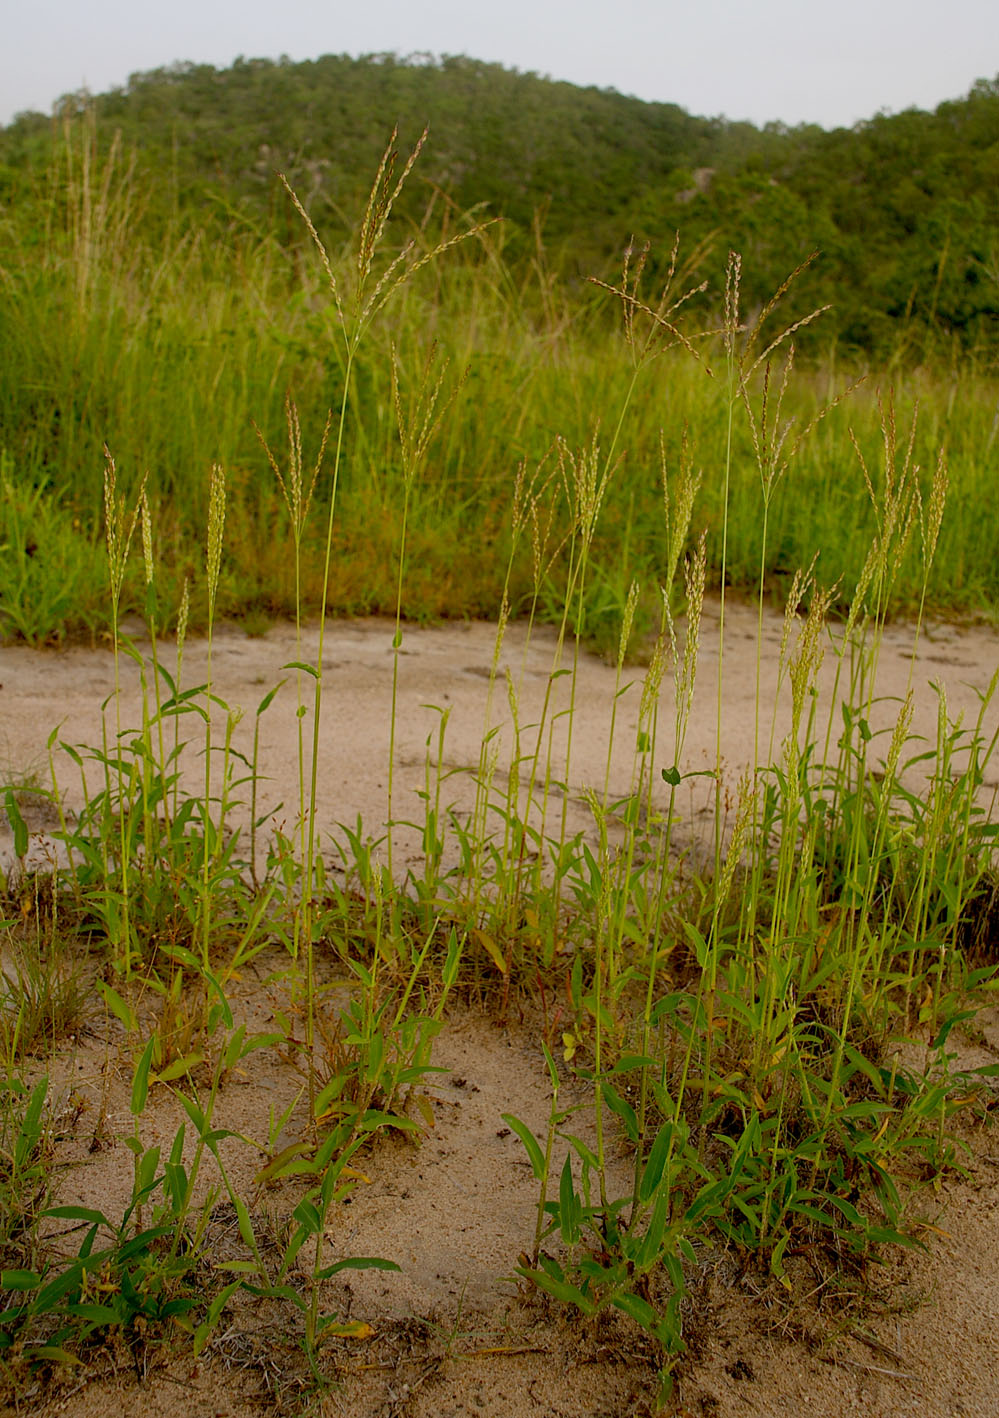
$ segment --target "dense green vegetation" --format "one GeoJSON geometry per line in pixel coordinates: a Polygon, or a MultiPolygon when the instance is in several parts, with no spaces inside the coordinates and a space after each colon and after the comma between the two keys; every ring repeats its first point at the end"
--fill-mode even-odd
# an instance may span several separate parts
{"type": "MultiPolygon", "coordinates": [[[[332,55],[310,62],[247,60],[221,72],[208,65],[181,65],[133,76],[126,87],[92,100],[105,150],[115,137],[157,181],[142,203],[144,220],[155,227],[183,212],[224,227],[239,221],[290,244],[301,238],[275,174],[283,170],[320,223],[352,223],[388,130],[395,122],[410,147],[428,122],[433,139],[401,209],[412,222],[423,221],[429,207],[504,216],[506,253],[519,261],[531,256],[538,221],[557,267],[575,278],[616,268],[628,234],[661,242],[678,226],[708,275],[732,247],[746,257],[747,305],[764,300],[784,275],[815,248],[823,254],[808,297],[836,306],[817,339],[821,347],[910,358],[947,350],[952,341],[991,361],[999,316],[999,83],[980,81],[966,98],[943,104],[935,111],[876,116],[851,130],[769,127],[693,117],[675,105],[647,103],[608,90],[584,89],[464,58],[403,60],[384,54],[360,59],[332,55]]],[[[0,199],[13,208],[37,195],[54,139],[50,120],[29,113],[0,133],[0,199]]],[[[60,108],[68,116],[89,106],[90,101],[68,96],[60,108]]]]}
{"type": "MultiPolygon", "coordinates": [[[[464,60],[405,62],[388,57],[181,67],[133,77],[127,88],[89,101],[67,97],[56,120],[26,114],[0,133],[1,308],[0,313],[0,536],[5,548],[0,600],[3,633],[43,639],[105,628],[104,579],[94,555],[106,448],[127,485],[142,476],[172,535],[161,550],[176,604],[184,578],[199,578],[188,549],[203,523],[208,469],[220,462],[230,478],[230,537],[219,608],[265,620],[320,600],[314,575],[295,590],[280,545],[285,510],[256,431],[272,446],[283,438],[285,397],[294,400],[310,447],[345,389],[336,312],[308,231],[278,173],[283,171],[317,226],[343,290],[358,276],[349,248],[391,120],[402,125],[392,185],[428,118],[433,129],[392,212],[384,262],[413,242],[408,261],[420,261],[439,243],[460,241],[444,268],[430,261],[413,272],[392,311],[351,362],[337,554],[327,595],[339,613],[391,612],[395,602],[394,553],[404,512],[415,561],[404,610],[411,617],[496,615],[500,599],[492,547],[506,548],[510,484],[518,466],[550,466],[556,436],[572,449],[596,440],[617,455],[583,613],[587,635],[612,646],[631,579],[646,585],[650,617],[665,563],[660,532],[660,465],[675,475],[685,455],[705,474],[701,516],[711,568],[720,565],[718,468],[729,441],[730,389],[720,377],[727,251],[741,251],[742,357],[753,363],[775,331],[766,301],[817,248],[819,254],[783,292],[781,310],[809,376],[792,384],[780,416],[795,422],[783,449],[863,372],[870,377],[801,444],[768,507],[770,547],[764,557],[757,510],[766,454],[750,425],[735,421],[727,575],[738,587],[780,589],[820,541],[824,576],[848,600],[869,546],[869,501],[850,431],[872,467],[881,438],[879,404],[894,396],[901,426],[920,405],[914,456],[927,478],[942,443],[957,496],[928,587],[909,547],[893,608],[981,612],[997,597],[995,474],[999,84],[980,83],[965,100],[837,131],[756,129],[464,60]],[[405,487],[391,381],[415,387],[431,340],[462,382],[450,421],[414,487],[405,487]],[[657,302],[667,284],[685,340],[651,363],[626,341],[629,300],[657,302]],[[631,288],[646,235],[652,242],[639,290],[631,288]],[[670,253],[677,224],[684,229],[672,279],[670,253]]],[[[529,598],[530,552],[521,544],[511,571],[514,614],[529,598]]],[[[542,589],[541,614],[561,613],[555,577],[542,589]]],[[[140,608],[144,591],[137,576],[126,582],[123,605],[140,608]]],[[[764,360],[749,381],[759,395],[767,375],[764,360]]]]}

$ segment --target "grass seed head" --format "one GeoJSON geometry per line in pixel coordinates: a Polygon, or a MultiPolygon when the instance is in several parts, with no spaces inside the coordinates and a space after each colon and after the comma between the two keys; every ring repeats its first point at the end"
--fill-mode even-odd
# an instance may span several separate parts
{"type": "Polygon", "coordinates": [[[808,612],[799,636],[796,653],[789,666],[789,675],[792,691],[792,711],[793,735],[796,739],[807,694],[816,681],[824,656],[823,636],[829,607],[833,597],[833,592],[825,589],[816,588],[812,596],[808,612]]]}
{"type": "MultiPolygon", "coordinates": [[[[885,780],[887,785],[893,783],[897,776],[899,759],[903,748],[909,739],[914,709],[914,698],[913,691],[910,687],[894,727],[885,764],[885,780]]],[[[885,813],[889,810],[891,795],[887,790],[883,795],[881,803],[881,811],[885,813]]]]}
{"type": "Polygon", "coordinates": [[[791,629],[795,623],[801,602],[810,587],[817,557],[817,552],[806,572],[799,567],[795,570],[785,604],[777,664],[783,666],[786,661],[787,651],[790,640],[791,629]]]}
{"type": "Polygon", "coordinates": [[[643,683],[639,712],[639,722],[640,728],[648,724],[658,704],[662,683],[670,658],[670,634],[664,630],[657,637],[643,683]]]}
{"type": "Polygon", "coordinates": [[[284,174],[280,173],[279,177],[304,223],[318,252],[326,274],[330,290],[341,326],[345,325],[345,314],[342,304],[338,283],[332,267],[328,253],[309,215],[284,174]]]}
{"type": "Polygon", "coordinates": [[[116,611],[119,602],[132,539],[145,493],[146,476],[142,480],[137,501],[130,514],[127,510],[125,497],[117,492],[117,478],[115,461],[106,446],[103,491],[107,553],[112,602],[116,611]]]}
{"type": "Polygon", "coordinates": [[[224,469],[217,462],[212,468],[210,477],[207,546],[207,569],[209,612],[210,620],[214,615],[220,574],[226,502],[226,481],[224,469]]]}
{"type": "Polygon", "coordinates": [[[724,347],[729,358],[734,357],[736,338],[742,328],[739,314],[742,255],[730,250],[726,272],[723,335],[724,347]]]}
{"type": "Polygon", "coordinates": [[[687,608],[687,622],[682,663],[676,685],[676,697],[678,716],[678,740],[682,740],[692,705],[696,677],[701,621],[706,580],[706,532],[702,531],[693,557],[687,560],[684,571],[687,608]]]}
{"type": "Polygon", "coordinates": [[[178,614],[176,637],[178,658],[182,654],[188,626],[190,603],[190,596],[189,579],[185,577],[183,584],[178,614]]]}
{"type": "Polygon", "coordinates": [[[640,590],[638,582],[633,580],[629,587],[622,618],[618,649],[617,663],[619,672],[623,665],[631,633],[640,590]]]}
{"type": "Polygon", "coordinates": [[[672,586],[681,556],[686,545],[694,506],[701,484],[701,473],[695,473],[686,428],[684,428],[681,441],[679,483],[675,498],[671,495],[664,439],[660,431],[660,476],[663,495],[663,507],[667,541],[667,559],[665,585],[667,592],[672,586]]]}
{"type": "Polygon", "coordinates": [[[151,585],[154,579],[154,564],[152,538],[151,517],[147,494],[144,487],[139,500],[141,523],[141,536],[145,576],[147,586],[151,585]]]}
{"type": "Polygon", "coordinates": [[[731,839],[724,863],[717,897],[719,909],[726,903],[745,848],[751,823],[756,820],[756,790],[750,774],[746,773],[740,778],[736,806],[736,815],[731,839]]]}
{"type": "Polygon", "coordinates": [[[945,451],[941,448],[938,453],[937,461],[931,486],[929,502],[925,519],[920,514],[920,529],[924,566],[928,571],[934,559],[949,486],[949,476],[945,451]]]}

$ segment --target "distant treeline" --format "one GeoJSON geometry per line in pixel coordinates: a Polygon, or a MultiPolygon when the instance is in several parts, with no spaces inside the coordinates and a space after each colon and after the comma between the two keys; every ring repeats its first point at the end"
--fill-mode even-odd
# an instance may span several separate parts
{"type": "MultiPolygon", "coordinates": [[[[155,180],[141,213],[148,237],[157,222],[244,223],[289,245],[304,239],[276,173],[284,172],[324,232],[355,225],[388,133],[398,124],[400,148],[411,147],[428,123],[431,136],[400,210],[406,221],[434,227],[486,213],[504,217],[503,248],[507,263],[536,260],[540,241],[548,270],[571,282],[614,271],[629,240],[650,241],[663,262],[679,229],[684,257],[720,291],[728,250],[743,253],[743,308],[763,303],[783,277],[815,249],[821,254],[790,312],[829,302],[833,311],[803,338],[815,351],[915,361],[971,354],[991,365],[999,348],[999,79],[978,81],[966,98],[942,104],[932,113],[914,110],[871,118],[849,130],[740,123],[694,117],[676,105],[644,102],[610,90],[586,89],[462,57],[328,56],[312,62],[239,60],[228,70],[188,63],[133,76],[126,87],[92,98],[75,94],[60,101],[58,119],[93,113],[102,146],[117,141],[155,180]]],[[[7,219],[29,219],[46,197],[60,122],[29,112],[0,132],[0,204],[7,219]]]]}

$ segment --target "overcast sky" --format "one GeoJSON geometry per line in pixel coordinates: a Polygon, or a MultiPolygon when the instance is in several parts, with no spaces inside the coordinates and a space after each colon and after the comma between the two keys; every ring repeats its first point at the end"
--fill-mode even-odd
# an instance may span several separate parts
{"type": "Polygon", "coordinates": [[[238,56],[301,59],[328,53],[415,52],[462,54],[583,84],[611,87],[645,99],[678,103],[694,114],[847,126],[882,109],[927,108],[967,92],[976,78],[999,74],[999,0],[709,0],[483,0],[154,0],[0,0],[0,124],[24,108],[48,112],[59,95],[85,87],[95,93],[125,82],[130,74],[184,59],[226,66],[238,56]]]}

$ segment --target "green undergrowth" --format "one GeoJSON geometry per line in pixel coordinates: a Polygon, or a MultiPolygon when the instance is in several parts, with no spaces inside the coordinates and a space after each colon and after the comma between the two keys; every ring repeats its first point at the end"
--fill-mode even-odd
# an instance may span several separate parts
{"type": "MultiPolygon", "coordinates": [[[[255,706],[225,704],[211,674],[191,684],[183,660],[190,625],[211,634],[239,582],[239,545],[256,535],[250,500],[270,519],[256,552],[274,613],[337,607],[358,532],[358,428],[375,411],[395,490],[368,549],[384,580],[376,605],[393,616],[393,705],[413,585],[434,565],[430,527],[460,529],[483,513],[447,470],[474,458],[480,387],[444,345],[382,344],[386,311],[416,300],[420,280],[489,239],[489,228],[385,253],[387,220],[409,166],[385,155],[349,262],[330,257],[302,207],[321,278],[301,304],[327,331],[311,357],[338,373],[318,423],[288,399],[283,444],[259,434],[266,484],[217,465],[197,497],[205,528],[194,537],[153,476],[124,492],[110,452],[103,467],[104,607],[117,667],[98,745],[49,740],[49,860],[39,870],[22,787],[4,793],[15,856],[4,886],[2,1300],[0,1364],[12,1387],[28,1369],[83,1363],[113,1341],[135,1356],[160,1338],[208,1351],[222,1318],[248,1302],[280,1306],[314,1390],[336,1376],[328,1340],[371,1333],[330,1308],[336,1277],[349,1268],[395,1268],[395,1259],[342,1253],[342,1207],[388,1132],[419,1140],[433,1117],[434,1042],[462,999],[537,1021],[537,1065],[551,1085],[550,1123],[540,1136],[509,1112],[537,1183],[536,1224],[509,1256],[521,1284],[586,1317],[616,1309],[655,1341],[663,1402],[684,1352],[684,1301],[705,1248],[727,1246],[794,1294],[804,1254],[825,1274],[861,1271],[886,1245],[919,1243],[918,1186],[960,1162],[955,1116],[981,1102],[994,1070],[960,1071],[953,1042],[994,986],[995,826],[983,786],[993,750],[994,676],[973,721],[955,721],[940,690],[936,742],[913,739],[911,691],[888,733],[874,731],[881,634],[899,603],[915,607],[913,654],[948,539],[950,460],[919,453],[926,425],[886,394],[879,402],[878,438],[842,448],[843,390],[792,405],[794,328],[780,325],[778,296],[753,319],[741,314],[739,258],[728,264],[705,473],[671,407],[705,371],[693,308],[679,273],[650,295],[640,254],[604,295],[621,306],[625,365],[594,414],[570,364],[551,360],[552,418],[575,401],[591,420],[583,438],[532,429],[491,514],[489,582],[498,621],[471,812],[456,813],[444,770],[447,714],[428,753],[418,863],[402,866],[394,713],[385,755],[387,821],[327,831],[316,810],[325,617],[314,656],[300,649],[255,706]],[[131,1075],[130,1200],[121,1215],[59,1201],[45,1163],[61,1116],[38,1062],[69,1047],[97,1008],[131,1075]],[[738,787],[723,781],[725,606],[732,582],[756,587],[759,672],[765,652],[763,617],[777,563],[787,570],[777,681],[792,718],[781,732],[756,680],[754,757],[738,787]],[[568,829],[578,656],[612,625],[619,694],[639,697],[629,790],[611,794],[614,711],[604,782],[584,789],[589,829],[568,829]],[[827,561],[817,477],[831,451],[854,466],[849,503],[856,571],[829,587],[786,531],[785,493],[800,483],[827,561]],[[681,809],[692,770],[685,755],[707,592],[719,598],[716,760],[707,773],[715,822],[694,848],[681,809]],[[259,806],[258,732],[278,693],[298,698],[298,796],[280,828],[259,806]],[[226,1126],[227,1088],[265,1052],[300,1080],[295,1101],[256,1139],[226,1126]],[[503,641],[513,615],[556,626],[547,694],[539,717],[524,723],[517,680],[500,672],[503,641]],[[667,429],[654,461],[655,555],[642,553],[637,496],[620,492],[629,418],[651,408],[667,429]],[[279,1187],[286,1213],[276,1238],[233,1182],[232,1147],[263,1152],[254,1188],[279,1187]],[[241,1023],[233,1001],[255,961],[285,992],[264,1034],[241,1023]],[[170,1096],[182,1121],[170,1143],[149,1142],[149,1098],[170,1096]],[[139,722],[123,722],[118,691],[126,667],[143,689],[139,722]],[[608,520],[631,555],[619,585],[601,539],[608,520]],[[818,669],[830,657],[836,668],[831,708],[819,710],[818,669]],[[143,651],[119,627],[137,604],[146,619],[143,651]],[[628,690],[624,665],[640,638],[647,664],[628,690]],[[552,753],[554,720],[569,726],[565,753],[552,753]]],[[[4,462],[4,496],[24,520],[58,518],[47,498],[17,491],[15,464],[4,462]]],[[[444,582],[432,614],[463,611],[444,582]]],[[[380,469],[366,497],[388,498],[380,469]]]]}

